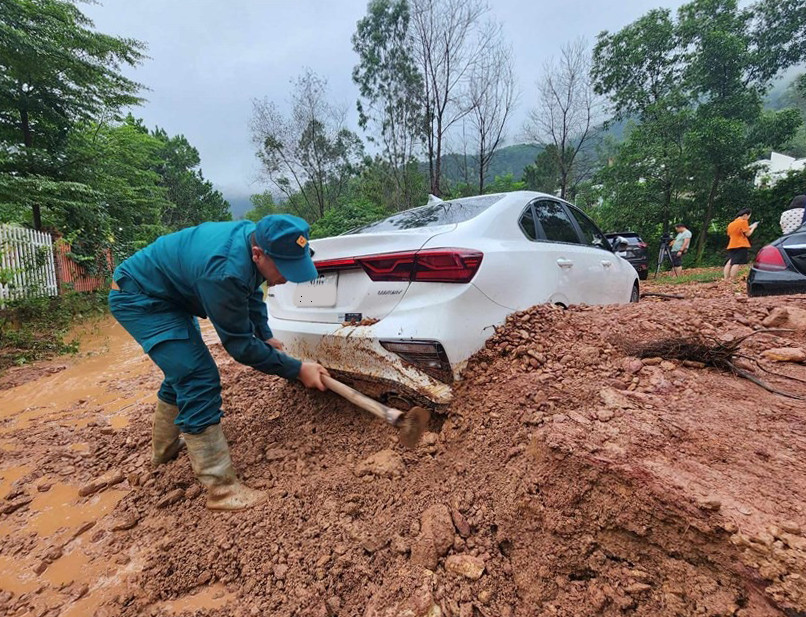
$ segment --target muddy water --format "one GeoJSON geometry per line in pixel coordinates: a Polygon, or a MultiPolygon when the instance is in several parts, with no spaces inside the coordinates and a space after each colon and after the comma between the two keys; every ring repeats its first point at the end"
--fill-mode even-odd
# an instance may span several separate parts
{"type": "MultiPolygon", "coordinates": [[[[80,342],[80,354],[43,363],[41,377],[0,392],[0,498],[5,498],[20,480],[37,469],[36,452],[27,453],[20,441],[29,429],[56,423],[60,427],[83,427],[94,421],[120,431],[129,425],[127,410],[138,403],[154,399],[153,389],[120,384],[137,383],[136,377],[145,376],[156,370],[136,343],[112,318],[106,318],[78,328],[72,335],[80,342]],[[60,372],[47,372],[48,365],[67,365],[60,372]]],[[[115,588],[114,582],[120,578],[120,566],[99,555],[89,538],[95,529],[76,536],[89,525],[100,527],[127,491],[117,487],[86,498],[79,497],[79,483],[71,484],[69,475],[65,478],[38,478],[36,486],[24,487],[33,498],[25,509],[0,519],[0,537],[35,537],[35,547],[12,555],[0,553],[0,590],[19,595],[45,589],[36,596],[44,598],[45,605],[66,603],[67,614],[90,615],[115,588]],[[56,547],[61,548],[61,555],[52,561],[40,575],[35,572],[44,555],[56,547]],[[69,595],[87,585],[87,590],[71,607],[69,595]],[[66,597],[59,590],[69,591],[66,597]]],[[[90,455],[90,445],[78,439],[61,448],[82,455],[90,455]]]]}
{"type": "MultiPolygon", "coordinates": [[[[93,457],[93,448],[85,436],[52,444],[37,442],[39,434],[49,435],[48,427],[71,433],[89,426],[109,427],[103,430],[127,431],[130,423],[129,412],[141,403],[150,404],[155,398],[155,384],[159,384],[159,372],[137,344],[110,316],[78,328],[72,335],[80,344],[80,353],[25,368],[31,380],[0,392],[0,506],[7,497],[27,496],[31,502],[17,511],[0,517],[0,592],[11,592],[13,600],[25,599],[30,614],[39,614],[49,608],[64,617],[81,617],[94,614],[102,605],[124,589],[127,578],[142,567],[141,549],[136,545],[125,555],[111,554],[94,535],[108,533],[115,507],[131,487],[125,482],[86,498],[79,495],[80,482],[67,474],[41,474],[38,463],[46,447],[49,454],[64,452],[68,456],[93,457]]],[[[222,607],[232,599],[222,587],[212,586],[197,593],[157,607],[166,614],[198,609],[222,607]]],[[[202,331],[207,344],[218,341],[210,323],[202,323],[202,331]]],[[[0,616],[7,612],[0,594],[0,616]]]]}
{"type": "Polygon", "coordinates": [[[109,385],[118,379],[134,377],[152,369],[151,363],[134,340],[111,317],[95,322],[92,326],[83,328],[73,335],[79,340],[82,352],[62,371],[48,375],[8,390],[0,391],[0,419],[11,418],[12,422],[5,425],[0,431],[1,436],[41,421],[80,422],[85,414],[74,407],[90,404],[104,408],[102,414],[121,428],[127,423],[122,412],[148,395],[153,396],[153,392],[130,392],[110,390],[109,385]]]}

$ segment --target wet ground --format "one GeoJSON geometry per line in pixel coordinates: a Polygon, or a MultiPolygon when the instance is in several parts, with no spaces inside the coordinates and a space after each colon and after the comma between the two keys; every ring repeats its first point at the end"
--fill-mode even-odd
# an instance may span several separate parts
{"type": "MultiPolygon", "coordinates": [[[[401,449],[392,430],[328,394],[317,394],[237,365],[222,352],[209,328],[204,330],[221,369],[226,415],[224,423],[236,465],[250,484],[269,493],[268,501],[245,514],[210,513],[190,471],[186,455],[154,472],[149,465],[149,418],[160,375],[136,344],[109,318],[81,327],[82,353],[6,373],[0,386],[0,615],[208,615],[475,617],[550,615],[801,615],[806,611],[806,476],[806,411],[802,402],[772,394],[747,381],[707,368],[632,355],[630,343],[706,333],[713,340],[729,340],[760,328],[782,308],[806,311],[805,298],[746,299],[737,288],[717,284],[654,286],[655,291],[686,295],[687,300],[651,300],[627,307],[557,309],[542,306],[514,317],[473,361],[447,415],[437,418],[417,451],[401,449]]],[[[753,358],[774,347],[806,348],[806,322],[791,332],[753,337],[743,348],[753,358]]],[[[795,381],[764,373],[771,383],[803,397],[806,365],[764,363],[765,368],[796,377],[795,381]]]]}

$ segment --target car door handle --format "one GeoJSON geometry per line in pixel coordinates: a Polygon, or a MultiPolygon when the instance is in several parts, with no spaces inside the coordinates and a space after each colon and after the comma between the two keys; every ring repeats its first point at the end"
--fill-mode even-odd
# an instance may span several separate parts
{"type": "Polygon", "coordinates": [[[609,268],[612,266],[612,262],[608,260],[602,260],[601,263],[605,268],[609,268]]]}
{"type": "Polygon", "coordinates": [[[574,264],[574,262],[570,260],[562,258],[558,258],[556,263],[559,267],[564,268],[571,268],[574,264]]]}

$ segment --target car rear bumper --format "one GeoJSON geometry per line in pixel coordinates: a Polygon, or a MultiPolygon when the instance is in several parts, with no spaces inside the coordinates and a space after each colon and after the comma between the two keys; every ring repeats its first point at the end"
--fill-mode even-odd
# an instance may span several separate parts
{"type": "Polygon", "coordinates": [[[749,296],[780,295],[806,293],[806,276],[797,272],[786,270],[776,272],[759,270],[751,267],[747,282],[747,292],[749,296]]]}
{"type": "Polygon", "coordinates": [[[482,346],[487,338],[494,333],[494,326],[502,323],[511,310],[493,303],[473,285],[443,285],[442,293],[435,293],[436,283],[414,283],[393,312],[372,325],[348,325],[269,318],[273,334],[285,344],[287,353],[300,359],[318,362],[327,368],[357,379],[383,384],[392,392],[403,393],[407,391],[441,405],[452,401],[451,385],[433,377],[382,346],[380,341],[435,341],[440,343],[446,352],[453,378],[458,379],[469,357],[482,346]]]}

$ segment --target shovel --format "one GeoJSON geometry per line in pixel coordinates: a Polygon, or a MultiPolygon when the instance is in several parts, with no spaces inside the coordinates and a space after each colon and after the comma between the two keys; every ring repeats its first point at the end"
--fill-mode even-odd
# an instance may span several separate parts
{"type": "Polygon", "coordinates": [[[405,412],[382,404],[375,400],[368,397],[347,385],[329,376],[322,376],[322,380],[326,387],[357,406],[369,412],[390,424],[400,429],[399,441],[406,447],[412,449],[416,446],[425,430],[430,418],[430,413],[427,409],[417,406],[405,412]]]}

